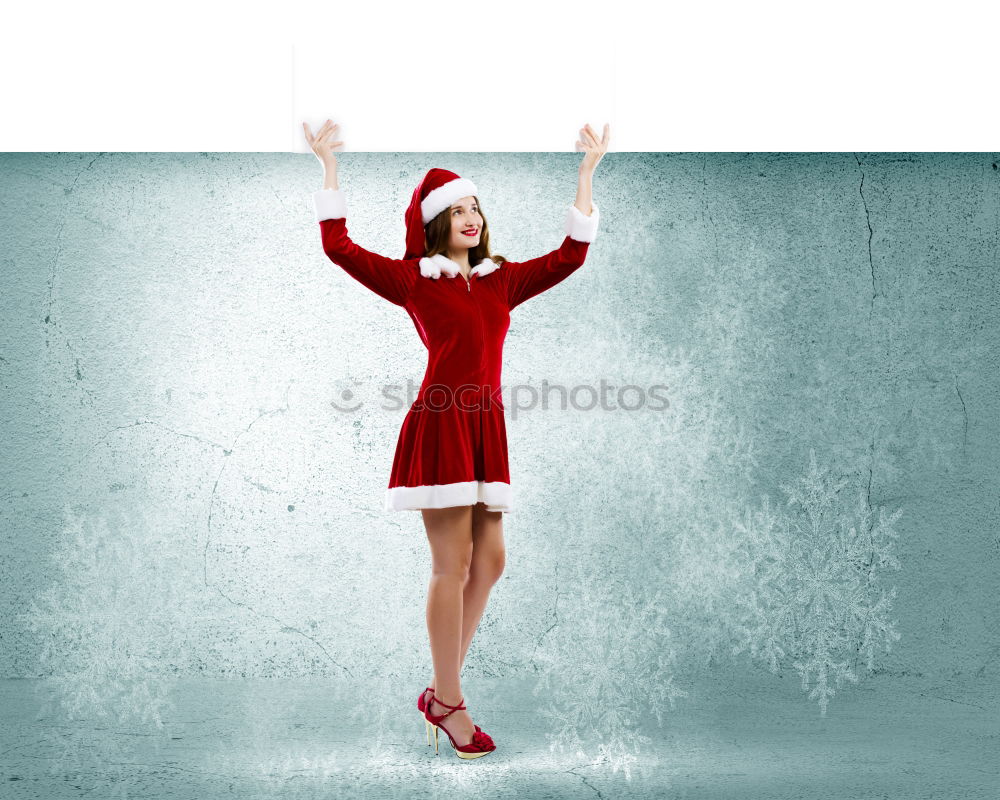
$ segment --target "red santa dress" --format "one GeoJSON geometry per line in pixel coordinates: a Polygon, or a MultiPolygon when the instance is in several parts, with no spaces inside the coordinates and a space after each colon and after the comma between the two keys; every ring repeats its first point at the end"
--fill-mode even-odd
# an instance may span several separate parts
{"type": "Polygon", "coordinates": [[[348,237],[344,190],[323,189],[314,194],[314,207],[325,254],[358,282],[407,311],[428,351],[428,364],[417,397],[406,414],[399,433],[385,499],[385,509],[394,511],[485,504],[488,511],[510,512],[513,508],[501,387],[502,351],[512,309],[562,281],[583,264],[599,223],[599,209],[594,205],[589,217],[572,205],[567,211],[563,244],[548,254],[522,262],[484,260],[473,267],[468,280],[462,275],[458,264],[443,255],[396,260],[363,249],[348,237]]]}

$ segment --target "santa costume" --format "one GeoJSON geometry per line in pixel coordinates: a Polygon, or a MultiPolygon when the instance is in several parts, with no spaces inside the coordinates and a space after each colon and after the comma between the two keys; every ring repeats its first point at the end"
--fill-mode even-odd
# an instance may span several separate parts
{"type": "Polygon", "coordinates": [[[595,205],[589,217],[570,205],[565,220],[565,237],[557,250],[524,262],[481,260],[465,279],[458,264],[442,254],[425,257],[424,227],[437,215],[462,198],[479,194],[473,182],[452,172],[432,168],[415,191],[406,215],[408,245],[403,259],[393,259],[364,250],[348,237],[344,191],[325,188],[314,193],[314,209],[326,255],[360,283],[408,312],[428,352],[427,369],[416,398],[406,414],[399,434],[385,498],[385,509],[394,511],[485,504],[488,511],[511,512],[512,503],[504,409],[501,397],[502,351],[512,309],[562,281],[584,264],[590,243],[595,240],[600,215],[595,205]]]}

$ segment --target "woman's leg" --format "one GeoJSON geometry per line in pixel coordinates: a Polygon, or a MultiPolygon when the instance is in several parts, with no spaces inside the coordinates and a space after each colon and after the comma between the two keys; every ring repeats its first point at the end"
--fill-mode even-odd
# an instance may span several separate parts
{"type": "MultiPolygon", "coordinates": [[[[506,553],[503,536],[503,512],[488,512],[484,503],[478,503],[473,507],[472,522],[472,536],[473,546],[468,579],[463,592],[462,630],[459,664],[461,668],[488,601],[491,589],[503,574],[506,553]]],[[[437,690],[433,679],[428,685],[437,690]]]]}
{"type": "MultiPolygon", "coordinates": [[[[430,684],[438,697],[444,702],[454,706],[462,697],[459,674],[473,636],[486,605],[491,587],[497,582],[505,567],[505,552],[502,529],[502,512],[489,512],[481,504],[445,509],[425,509],[423,514],[432,553],[432,579],[428,595],[427,620],[436,677],[430,684]]],[[[446,724],[459,745],[471,742],[474,726],[466,710],[449,714],[446,724]]],[[[436,703],[431,706],[431,714],[442,714],[448,709],[436,703]]]]}
{"type": "MultiPolygon", "coordinates": [[[[428,593],[426,615],[436,686],[436,694],[428,694],[427,698],[439,697],[442,702],[455,706],[463,697],[460,680],[463,615],[463,593],[468,581],[473,548],[472,531],[472,506],[462,506],[439,509],[424,509],[422,512],[432,555],[432,571],[428,593]]],[[[456,710],[449,715],[444,723],[458,745],[471,743],[475,725],[466,710],[456,710]]],[[[437,703],[430,702],[430,713],[437,716],[446,713],[447,709],[437,703]]]]}

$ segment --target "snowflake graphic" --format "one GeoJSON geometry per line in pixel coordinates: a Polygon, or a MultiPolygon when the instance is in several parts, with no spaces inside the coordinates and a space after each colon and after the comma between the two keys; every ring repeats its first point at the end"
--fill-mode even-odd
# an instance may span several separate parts
{"type": "Polygon", "coordinates": [[[64,508],[66,523],[52,559],[57,573],[50,587],[32,601],[23,618],[27,628],[38,635],[41,647],[40,670],[49,677],[38,686],[44,693],[42,714],[58,705],[69,718],[110,717],[122,723],[130,721],[163,729],[162,712],[174,705],[168,698],[177,680],[165,666],[177,651],[178,622],[195,614],[195,601],[176,576],[184,572],[176,566],[182,557],[177,544],[148,520],[141,509],[119,507],[90,513],[82,506],[64,508]]]}
{"type": "Polygon", "coordinates": [[[538,713],[554,723],[547,736],[551,752],[573,752],[581,759],[592,738],[597,739],[597,763],[603,763],[630,779],[638,759],[635,753],[652,740],[640,732],[640,708],[653,711],[661,727],[668,704],[673,709],[676,699],[688,693],[673,684],[672,667],[675,656],[671,630],[667,623],[669,608],[661,590],[649,594],[644,586],[636,587],[620,576],[588,574],[580,562],[574,563],[572,581],[573,625],[555,625],[536,655],[543,669],[533,692],[546,698],[538,713]]]}
{"type": "Polygon", "coordinates": [[[781,486],[788,500],[784,512],[773,508],[765,495],[759,509],[747,509],[734,526],[747,587],[741,592],[732,624],[735,639],[733,654],[745,652],[766,662],[771,672],[778,672],[780,662],[788,655],[811,699],[818,701],[823,717],[836,687],[847,681],[858,683],[857,662],[864,655],[867,671],[873,671],[876,653],[884,647],[887,653],[900,637],[889,615],[897,587],[883,588],[880,572],[886,568],[901,569],[894,551],[897,533],[893,526],[903,512],[900,508],[889,514],[880,506],[876,518],[864,488],[859,488],[853,508],[843,509],[839,498],[847,480],[836,480],[818,467],[814,450],[810,450],[810,470],[792,486],[781,486]]]}

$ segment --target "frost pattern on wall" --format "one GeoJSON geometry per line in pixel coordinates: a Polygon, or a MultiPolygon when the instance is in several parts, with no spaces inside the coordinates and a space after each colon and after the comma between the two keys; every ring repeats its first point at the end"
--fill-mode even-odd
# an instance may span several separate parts
{"type": "Polygon", "coordinates": [[[170,668],[181,646],[186,621],[193,619],[200,604],[183,580],[185,555],[142,510],[106,504],[97,510],[82,504],[64,508],[65,523],[51,556],[53,584],[32,600],[23,621],[40,640],[40,672],[46,676],[36,687],[43,695],[42,713],[59,710],[70,719],[99,717],[161,729],[163,711],[174,708],[169,695],[176,682],[176,671],[170,668]]]}
{"type": "MultiPolygon", "coordinates": [[[[834,478],[834,468],[821,469],[814,448],[809,448],[809,467],[789,485],[779,482],[787,502],[776,509],[765,492],[755,504],[750,495],[756,483],[784,473],[759,460],[755,438],[718,384],[718,364],[678,348],[671,352],[646,352],[656,343],[620,342],[610,325],[602,341],[567,357],[571,367],[585,372],[584,359],[601,367],[605,353],[629,351],[631,375],[671,387],[668,412],[614,413],[549,420],[548,443],[559,454],[558,483],[572,488],[572,501],[546,505],[540,529],[550,533],[555,597],[550,624],[539,636],[531,658],[539,674],[535,695],[550,722],[549,747],[631,774],[652,764],[640,754],[650,740],[643,727],[654,714],[659,725],[691,685],[726,658],[737,671],[747,669],[733,658],[745,652],[772,671],[788,666],[802,675],[802,686],[824,715],[837,685],[858,679],[857,659],[873,671],[878,655],[900,637],[890,613],[896,587],[884,585],[886,568],[899,569],[894,525],[902,513],[871,506],[869,485],[857,476],[834,478]],[[645,374],[655,364],[659,374],[645,374]]],[[[536,592],[547,595],[545,581],[536,592]]]]}
{"type": "Polygon", "coordinates": [[[887,515],[884,508],[873,509],[864,489],[858,486],[853,507],[845,507],[847,480],[835,480],[817,465],[816,453],[810,448],[810,468],[793,486],[782,486],[788,500],[784,508],[771,508],[770,498],[765,495],[759,508],[748,508],[733,530],[739,540],[740,574],[746,577],[733,617],[727,620],[734,635],[734,655],[746,651],[765,662],[773,673],[786,657],[802,678],[802,687],[819,704],[823,717],[836,686],[845,681],[858,682],[857,663],[863,655],[866,670],[873,671],[877,652],[889,650],[900,635],[890,615],[897,588],[884,586],[884,570],[901,568],[895,552],[897,535],[894,524],[903,512],[900,508],[887,515]]]}

